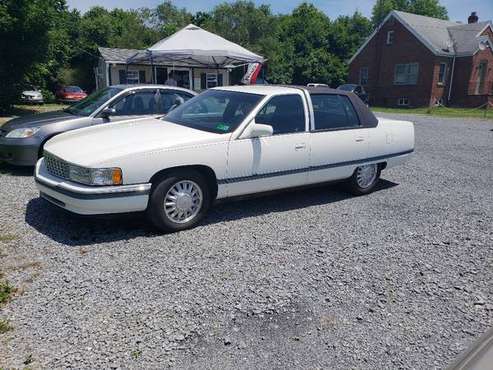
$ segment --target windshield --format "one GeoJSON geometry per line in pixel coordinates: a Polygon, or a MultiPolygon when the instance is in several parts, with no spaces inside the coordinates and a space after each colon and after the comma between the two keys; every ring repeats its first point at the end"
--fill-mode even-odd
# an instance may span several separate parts
{"type": "Polygon", "coordinates": [[[122,91],[122,89],[113,87],[108,87],[101,90],[95,92],[79,102],[66,109],[65,111],[72,114],[82,116],[89,116],[97,109],[106,102],[114,96],[122,91]]]}
{"type": "Polygon", "coordinates": [[[229,133],[233,132],[264,96],[260,95],[230,91],[214,90],[208,90],[185,103],[169,113],[163,120],[200,130],[217,133],[229,133]]]}
{"type": "Polygon", "coordinates": [[[68,86],[63,89],[67,92],[73,93],[77,93],[82,92],[82,89],[80,87],[74,86],[68,86]]]}
{"type": "Polygon", "coordinates": [[[357,85],[351,84],[346,84],[339,86],[338,89],[346,91],[353,91],[356,86],[357,85]]]}

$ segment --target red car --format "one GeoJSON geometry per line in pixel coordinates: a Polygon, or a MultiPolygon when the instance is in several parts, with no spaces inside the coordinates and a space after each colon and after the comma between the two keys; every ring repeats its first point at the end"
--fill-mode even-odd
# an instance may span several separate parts
{"type": "Polygon", "coordinates": [[[68,103],[76,102],[81,100],[87,97],[87,94],[80,87],[76,86],[66,86],[58,89],[55,94],[58,101],[68,103]]]}

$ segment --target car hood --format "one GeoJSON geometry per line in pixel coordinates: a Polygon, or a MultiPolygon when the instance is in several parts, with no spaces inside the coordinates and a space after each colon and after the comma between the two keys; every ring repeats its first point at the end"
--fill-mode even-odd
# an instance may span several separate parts
{"type": "Polygon", "coordinates": [[[41,113],[29,116],[19,117],[11,120],[6,123],[2,126],[2,130],[6,130],[9,131],[20,128],[33,127],[37,127],[46,125],[57,122],[68,120],[78,119],[79,117],[63,111],[55,111],[51,112],[41,113]]]}
{"type": "Polygon", "coordinates": [[[144,118],[95,126],[67,132],[56,136],[45,144],[44,149],[50,153],[66,161],[82,166],[90,167],[111,166],[112,159],[175,148],[186,147],[192,145],[222,141],[225,139],[225,134],[217,134],[189,128],[166,121],[154,118],[144,118]]]}

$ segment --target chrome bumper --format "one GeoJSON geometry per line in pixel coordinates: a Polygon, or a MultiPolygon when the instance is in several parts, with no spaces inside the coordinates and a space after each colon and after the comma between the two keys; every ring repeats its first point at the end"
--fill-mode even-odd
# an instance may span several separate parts
{"type": "Polygon", "coordinates": [[[104,186],[96,187],[79,184],[55,177],[48,173],[41,158],[36,165],[35,174],[35,179],[36,185],[43,198],[58,206],[78,214],[103,214],[135,212],[146,210],[147,206],[151,185],[150,183],[115,186],[104,186]]]}

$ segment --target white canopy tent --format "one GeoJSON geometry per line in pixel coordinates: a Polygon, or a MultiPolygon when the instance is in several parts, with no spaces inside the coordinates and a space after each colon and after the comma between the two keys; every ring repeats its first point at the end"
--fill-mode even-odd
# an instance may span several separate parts
{"type": "Polygon", "coordinates": [[[143,52],[136,53],[127,60],[127,64],[138,63],[145,61],[153,63],[167,63],[172,64],[177,63],[182,66],[210,68],[232,68],[251,63],[264,63],[264,58],[236,44],[192,24],[190,24],[172,35],[158,42],[143,52]]]}

